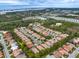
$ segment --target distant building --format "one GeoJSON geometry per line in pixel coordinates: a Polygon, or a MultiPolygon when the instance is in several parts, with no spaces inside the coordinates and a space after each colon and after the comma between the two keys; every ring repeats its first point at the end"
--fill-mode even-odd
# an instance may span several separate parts
{"type": "Polygon", "coordinates": [[[55,27],[56,26],[61,26],[63,24],[61,23],[56,23],[55,27]]]}

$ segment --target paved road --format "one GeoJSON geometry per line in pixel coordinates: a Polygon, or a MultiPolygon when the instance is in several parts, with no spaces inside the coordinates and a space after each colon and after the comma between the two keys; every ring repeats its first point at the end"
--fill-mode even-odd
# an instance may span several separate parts
{"type": "Polygon", "coordinates": [[[70,53],[68,58],[75,58],[79,53],[79,47],[77,48],[76,49],[71,55],[70,53]]]}
{"type": "Polygon", "coordinates": [[[6,58],[10,58],[10,55],[6,45],[4,39],[3,40],[3,36],[4,35],[0,34],[1,38],[0,41],[1,39],[1,44],[3,45],[4,49],[3,50],[5,57],[6,58]]]}
{"type": "Polygon", "coordinates": [[[77,23],[79,24],[79,20],[78,19],[74,19],[61,17],[57,17],[51,16],[47,16],[48,18],[52,18],[56,20],[61,20],[70,22],[77,23]]]}
{"type": "Polygon", "coordinates": [[[46,58],[56,58],[52,55],[47,55],[46,58]]]}

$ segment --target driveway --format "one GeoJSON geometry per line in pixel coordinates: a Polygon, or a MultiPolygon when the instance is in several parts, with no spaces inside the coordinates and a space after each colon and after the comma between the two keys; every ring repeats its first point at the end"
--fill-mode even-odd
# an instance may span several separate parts
{"type": "Polygon", "coordinates": [[[2,44],[4,49],[3,50],[5,57],[6,58],[10,58],[9,50],[7,48],[6,43],[3,38],[3,36],[4,35],[0,34],[1,39],[0,37],[0,43],[2,44]]]}
{"type": "Polygon", "coordinates": [[[76,58],[76,57],[79,53],[79,47],[77,48],[76,49],[73,53],[69,54],[69,57],[67,58],[76,58]]]}

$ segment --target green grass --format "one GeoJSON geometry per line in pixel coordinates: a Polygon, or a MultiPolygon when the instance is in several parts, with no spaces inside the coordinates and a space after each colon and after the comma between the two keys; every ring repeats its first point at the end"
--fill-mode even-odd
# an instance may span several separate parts
{"type": "MultiPolygon", "coordinates": [[[[38,22],[42,23],[42,21],[41,20],[37,21],[39,20],[26,20],[28,21],[23,21],[15,22],[4,24],[5,23],[1,24],[0,25],[0,29],[7,30],[13,32],[12,34],[14,39],[15,39],[19,46],[23,51],[23,53],[24,51],[27,57],[31,57],[35,58],[38,57],[42,57],[40,58],[47,56],[49,54],[51,53],[49,52],[52,52],[56,50],[60,47],[67,43],[68,42],[73,38],[77,36],[79,36],[79,34],[72,32],[68,31],[67,28],[74,26],[79,26],[79,24],[72,23],[60,21],[52,20],[47,20],[43,21],[43,26],[45,26],[45,27],[53,29],[61,32],[66,33],[68,32],[70,36],[67,38],[63,40],[58,42],[55,44],[54,43],[54,47],[53,45],[50,49],[45,49],[45,50],[40,52],[39,54],[35,54],[27,48],[25,44],[24,45],[24,41],[23,43],[22,41],[13,31],[14,28],[21,27],[21,26],[26,27],[31,23],[38,22]],[[51,28],[50,25],[53,24],[57,23],[58,22],[62,23],[64,24],[60,27],[57,27],[51,28]]],[[[51,38],[52,37],[47,37],[47,39],[51,38]]],[[[39,34],[39,33],[38,32],[38,34],[39,34]]],[[[42,37],[42,34],[41,35],[42,37]]]]}
{"type": "Polygon", "coordinates": [[[75,57],[78,58],[79,58],[79,54],[75,57]]]}

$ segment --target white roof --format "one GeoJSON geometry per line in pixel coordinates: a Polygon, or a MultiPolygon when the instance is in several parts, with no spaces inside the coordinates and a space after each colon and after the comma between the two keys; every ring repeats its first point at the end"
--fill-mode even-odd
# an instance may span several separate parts
{"type": "Polygon", "coordinates": [[[18,45],[17,47],[16,42],[11,44],[11,49],[14,50],[18,48],[18,45]]]}
{"type": "Polygon", "coordinates": [[[18,48],[18,46],[14,46],[10,48],[12,49],[10,50],[14,50],[13,51],[18,48]]]}

